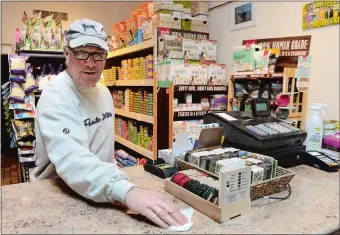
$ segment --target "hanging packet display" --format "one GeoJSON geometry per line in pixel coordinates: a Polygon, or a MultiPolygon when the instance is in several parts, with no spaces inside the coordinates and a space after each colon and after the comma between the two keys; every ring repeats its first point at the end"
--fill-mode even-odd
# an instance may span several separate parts
{"type": "Polygon", "coordinates": [[[12,100],[11,103],[9,105],[9,109],[12,110],[16,109],[23,110],[35,110],[35,95],[33,94],[28,94],[30,95],[26,95],[24,99],[24,103],[14,103],[12,100]]]}
{"type": "Polygon", "coordinates": [[[36,83],[36,79],[35,81],[33,74],[33,69],[32,67],[28,67],[26,74],[26,81],[27,82],[23,83],[23,87],[26,94],[28,94],[37,89],[38,87],[36,83]]]}
{"type": "Polygon", "coordinates": [[[23,89],[21,85],[15,82],[12,82],[11,85],[10,93],[9,98],[12,101],[20,103],[24,103],[25,94],[23,89]]]}

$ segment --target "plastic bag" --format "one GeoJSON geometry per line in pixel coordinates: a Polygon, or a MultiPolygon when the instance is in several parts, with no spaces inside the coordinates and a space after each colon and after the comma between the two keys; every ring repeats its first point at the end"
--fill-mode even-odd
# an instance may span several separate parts
{"type": "Polygon", "coordinates": [[[10,100],[16,102],[20,103],[24,103],[25,94],[23,89],[21,85],[17,83],[13,82],[11,84],[11,89],[9,97],[10,100]]]}
{"type": "Polygon", "coordinates": [[[52,40],[53,22],[53,14],[50,15],[44,18],[44,29],[43,40],[43,44],[42,46],[44,50],[50,50],[54,49],[54,45],[52,45],[52,40]]]}
{"type": "Polygon", "coordinates": [[[34,118],[35,116],[35,111],[31,110],[15,110],[14,113],[14,118],[17,119],[21,119],[34,118]]]}
{"type": "Polygon", "coordinates": [[[33,33],[31,35],[31,49],[34,50],[39,50],[41,49],[42,41],[43,25],[41,17],[41,12],[40,12],[31,17],[30,20],[32,25],[32,29],[33,33]]]}
{"type": "Polygon", "coordinates": [[[35,110],[35,95],[33,94],[28,94],[30,95],[26,95],[24,99],[24,103],[14,103],[12,100],[11,103],[9,105],[9,109],[12,110],[18,109],[21,110],[35,110]]]}
{"type": "Polygon", "coordinates": [[[23,83],[23,87],[26,94],[28,94],[37,89],[38,87],[37,83],[36,85],[36,80],[34,79],[33,72],[33,68],[31,67],[30,66],[27,70],[26,77],[26,81],[27,82],[23,83]]]}
{"type": "Polygon", "coordinates": [[[8,56],[9,68],[9,72],[13,75],[25,75],[26,65],[26,60],[29,58],[25,55],[23,55],[9,54],[8,56]]]}

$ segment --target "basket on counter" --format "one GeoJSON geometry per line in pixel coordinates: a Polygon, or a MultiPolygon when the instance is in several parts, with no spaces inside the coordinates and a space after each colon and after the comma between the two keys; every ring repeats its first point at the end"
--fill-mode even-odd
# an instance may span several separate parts
{"type": "MultiPolygon", "coordinates": [[[[277,167],[276,177],[257,183],[251,185],[250,195],[251,199],[252,200],[273,194],[281,192],[287,189],[288,184],[295,175],[295,172],[278,166],[277,167]]],[[[216,179],[220,178],[219,177],[219,176],[215,174],[198,167],[179,158],[175,158],[178,164],[180,170],[195,169],[201,172],[203,172],[207,174],[216,179]]]]}

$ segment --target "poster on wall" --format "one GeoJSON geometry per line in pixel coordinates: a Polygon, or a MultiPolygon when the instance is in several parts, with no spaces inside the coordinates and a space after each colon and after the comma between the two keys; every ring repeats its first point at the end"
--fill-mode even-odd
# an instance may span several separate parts
{"type": "Polygon", "coordinates": [[[311,76],[311,56],[299,56],[298,59],[298,66],[296,74],[296,80],[297,78],[296,85],[298,91],[304,92],[308,90],[311,76]]]}
{"type": "Polygon", "coordinates": [[[310,48],[311,40],[311,35],[305,35],[303,36],[286,37],[259,39],[243,40],[243,45],[252,44],[258,44],[262,45],[262,48],[265,49],[280,48],[280,55],[277,60],[274,73],[283,72],[284,67],[291,68],[297,68],[298,62],[298,56],[308,56],[310,48]]]}
{"type": "Polygon", "coordinates": [[[257,2],[245,2],[241,1],[243,2],[238,2],[230,4],[230,26],[232,31],[234,30],[238,30],[244,28],[255,26],[257,23],[257,2]]]}
{"type": "Polygon", "coordinates": [[[339,5],[340,7],[339,1],[316,1],[306,4],[304,4],[303,7],[302,29],[305,30],[339,24],[340,20],[340,14],[339,5]]]}

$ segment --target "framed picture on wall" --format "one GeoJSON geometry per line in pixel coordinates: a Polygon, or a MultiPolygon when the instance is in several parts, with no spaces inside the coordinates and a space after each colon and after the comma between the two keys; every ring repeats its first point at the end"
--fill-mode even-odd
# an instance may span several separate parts
{"type": "Polygon", "coordinates": [[[230,5],[230,22],[231,30],[238,30],[244,28],[255,26],[257,23],[257,2],[246,2],[240,1],[242,2],[237,2],[230,5]]]}

